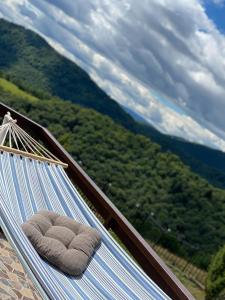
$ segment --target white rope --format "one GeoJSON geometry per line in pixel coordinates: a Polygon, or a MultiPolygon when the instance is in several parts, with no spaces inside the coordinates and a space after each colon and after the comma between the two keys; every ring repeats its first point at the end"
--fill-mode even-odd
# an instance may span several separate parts
{"type": "Polygon", "coordinates": [[[0,127],[0,145],[4,146],[4,144],[8,144],[10,148],[11,148],[15,147],[17,150],[24,151],[28,153],[37,155],[47,159],[51,159],[59,162],[61,161],[41,144],[38,142],[25,131],[15,123],[18,122],[12,118],[10,113],[9,112],[4,116],[3,123],[0,127]]]}
{"type": "Polygon", "coordinates": [[[23,141],[26,145],[31,151],[32,153],[36,154],[36,153],[33,149],[31,145],[30,145],[19,131],[18,129],[13,126],[14,131],[16,132],[19,137],[20,135],[21,140],[23,140],[23,141]]]}
{"type": "Polygon", "coordinates": [[[17,128],[21,134],[21,135],[25,135],[33,144],[32,143],[33,147],[35,144],[38,149],[39,147],[39,151],[49,158],[55,158],[53,159],[58,160],[58,158],[54,155],[42,145],[35,140],[29,135],[20,127],[16,124],[13,124],[13,126],[17,128]]]}
{"type": "Polygon", "coordinates": [[[9,112],[4,116],[3,123],[0,127],[0,145],[3,146],[8,144],[10,148],[16,148],[17,150],[24,151],[28,153],[40,156],[47,159],[51,159],[60,162],[60,160],[53,154],[41,144],[38,142],[32,137],[24,130],[16,124],[17,121],[12,118],[9,112]]]}
{"type": "Polygon", "coordinates": [[[45,151],[41,151],[40,146],[39,148],[36,146],[39,146],[37,142],[34,142],[30,136],[24,131],[19,127],[17,125],[16,129],[18,133],[19,131],[19,134],[23,137],[27,144],[29,144],[32,148],[38,152],[40,156],[45,156],[42,154],[44,154],[49,158],[51,158],[51,156],[46,153],[42,153],[45,151]]]}
{"type": "Polygon", "coordinates": [[[12,127],[10,123],[9,130],[9,145],[11,149],[12,147],[12,135],[11,137],[12,127]]]}
{"type": "Polygon", "coordinates": [[[9,129],[9,124],[6,125],[8,126],[5,126],[2,130],[0,134],[0,143],[2,146],[5,142],[9,129]]]}
{"type": "Polygon", "coordinates": [[[18,130],[14,130],[15,133],[18,138],[18,139],[20,143],[23,147],[25,151],[26,152],[30,152],[28,151],[27,150],[27,149],[22,140],[20,136],[17,131],[18,130]]]}
{"type": "Polygon", "coordinates": [[[15,143],[17,149],[19,150],[19,146],[18,145],[16,136],[13,128],[12,129],[12,133],[13,139],[15,143]]]}
{"type": "Polygon", "coordinates": [[[5,123],[7,124],[0,125],[0,131],[9,125],[9,123],[5,123]]]}
{"type": "Polygon", "coordinates": [[[18,128],[18,129],[20,133],[27,141],[27,142],[31,144],[41,156],[45,156],[45,154],[48,158],[52,158],[52,156],[50,155],[41,148],[39,143],[37,142],[31,137],[23,130],[20,128],[18,128]]]}

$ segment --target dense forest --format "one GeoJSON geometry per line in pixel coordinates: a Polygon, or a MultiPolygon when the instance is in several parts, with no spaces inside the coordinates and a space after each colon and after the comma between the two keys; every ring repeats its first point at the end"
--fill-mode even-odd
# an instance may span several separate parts
{"type": "Polygon", "coordinates": [[[159,235],[158,228],[153,224],[158,223],[165,231],[170,228],[170,233],[162,236],[160,242],[171,250],[192,260],[201,267],[207,267],[211,257],[225,241],[225,192],[214,187],[194,173],[174,154],[162,152],[160,146],[141,135],[134,134],[116,123],[110,118],[90,109],[86,109],[74,104],[57,99],[41,100],[22,91],[12,84],[4,80],[0,80],[0,100],[48,128],[65,148],[77,161],[146,239],[152,240],[159,235]]]}
{"type": "Polygon", "coordinates": [[[209,300],[221,300],[225,299],[225,246],[223,246],[216,254],[213,258],[211,262],[209,267],[208,274],[206,282],[206,299],[209,300]]]}
{"type": "Polygon", "coordinates": [[[117,102],[112,99],[93,82],[87,73],[74,63],[60,55],[47,44],[44,39],[40,37],[35,33],[1,19],[0,20],[0,74],[4,77],[17,84],[16,85],[38,97],[44,99],[53,96],[79,104],[85,107],[92,108],[99,112],[109,116],[117,123],[135,133],[144,135],[148,137],[153,141],[161,145],[162,149],[177,154],[185,164],[189,165],[193,171],[205,178],[213,184],[219,187],[225,187],[225,154],[219,151],[213,150],[206,147],[186,142],[160,133],[152,127],[146,124],[142,124],[135,122],[132,118],[117,102]]]}

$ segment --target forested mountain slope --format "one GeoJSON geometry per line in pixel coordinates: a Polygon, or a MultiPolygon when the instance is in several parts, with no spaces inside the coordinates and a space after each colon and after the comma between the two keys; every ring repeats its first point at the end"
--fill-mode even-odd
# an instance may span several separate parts
{"type": "Polygon", "coordinates": [[[35,33],[1,19],[0,20],[0,73],[11,81],[15,83],[20,87],[43,99],[52,96],[56,96],[96,110],[111,117],[114,121],[135,133],[143,134],[161,145],[162,149],[166,151],[168,150],[180,156],[181,160],[192,168],[193,171],[199,174],[218,187],[225,187],[225,154],[221,152],[202,146],[183,141],[169,136],[163,135],[152,127],[145,124],[141,124],[134,121],[130,115],[125,112],[117,102],[112,99],[93,82],[87,73],[74,63],[59,54],[46,43],[44,39],[40,37],[35,33]]]}
{"type": "Polygon", "coordinates": [[[22,88],[35,94],[42,98],[45,98],[51,95],[80,104],[84,106],[91,107],[118,120],[123,120],[126,124],[132,123],[132,119],[120,106],[117,102],[113,100],[92,81],[87,73],[74,63],[59,54],[52,48],[48,45],[46,41],[35,33],[1,19],[0,20],[0,71],[12,81],[22,88]]]}
{"type": "Polygon", "coordinates": [[[175,154],[161,152],[159,146],[143,136],[134,134],[115,123],[111,119],[96,112],[65,101],[55,99],[49,100],[34,100],[30,94],[21,94],[14,85],[4,81],[0,87],[0,100],[48,128],[82,166],[92,178],[103,190],[140,232],[144,237],[150,239],[158,233],[151,220],[150,215],[154,212],[154,218],[164,229],[171,228],[171,234],[161,238],[161,243],[177,253],[193,259],[196,264],[206,267],[211,256],[225,240],[225,192],[212,186],[206,181],[190,171],[175,154]],[[185,242],[181,247],[177,241],[177,236],[185,242]],[[185,247],[185,243],[196,248],[185,247]]]}

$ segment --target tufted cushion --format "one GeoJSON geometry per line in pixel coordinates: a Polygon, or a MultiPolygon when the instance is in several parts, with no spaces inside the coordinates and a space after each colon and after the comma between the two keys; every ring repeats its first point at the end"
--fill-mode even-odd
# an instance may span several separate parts
{"type": "Polygon", "coordinates": [[[22,224],[22,228],[25,233],[38,253],[44,258],[64,272],[65,272],[71,275],[79,275],[84,271],[91,256],[95,248],[100,242],[100,233],[95,229],[77,222],[65,216],[61,216],[51,211],[41,211],[34,215],[26,222],[22,224]]]}

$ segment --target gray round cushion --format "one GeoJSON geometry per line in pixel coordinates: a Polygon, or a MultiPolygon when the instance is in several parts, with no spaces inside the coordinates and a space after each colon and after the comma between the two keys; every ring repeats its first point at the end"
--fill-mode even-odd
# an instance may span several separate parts
{"type": "Polygon", "coordinates": [[[34,215],[26,222],[22,225],[22,229],[38,253],[44,258],[57,267],[62,271],[72,275],[80,275],[85,269],[91,256],[92,256],[94,250],[100,242],[101,238],[99,232],[93,228],[79,223],[65,216],[61,216],[51,211],[40,211],[34,215]]]}

